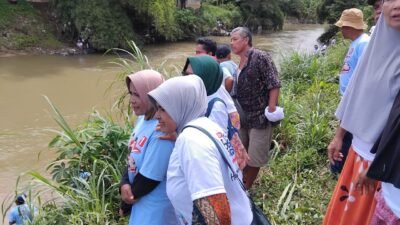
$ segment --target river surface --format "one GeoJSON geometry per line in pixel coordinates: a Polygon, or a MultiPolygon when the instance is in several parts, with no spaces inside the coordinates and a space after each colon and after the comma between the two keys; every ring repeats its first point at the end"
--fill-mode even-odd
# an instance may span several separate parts
{"type": "MultiPolygon", "coordinates": [[[[121,69],[108,63],[114,59],[114,55],[83,55],[81,56],[18,56],[0,57],[0,203],[14,194],[17,178],[26,171],[35,170],[45,173],[45,168],[56,156],[53,150],[48,149],[48,144],[55,135],[51,130],[60,130],[52,118],[52,111],[43,96],[48,96],[53,103],[57,106],[70,125],[74,127],[83,122],[94,109],[110,113],[111,106],[115,99],[114,90],[106,94],[106,90],[115,79],[116,75],[121,69]]],[[[253,46],[270,52],[275,60],[279,62],[282,56],[296,50],[311,52],[318,36],[323,33],[324,27],[317,25],[292,25],[284,28],[282,32],[258,35],[253,38],[253,46]]],[[[145,46],[144,51],[152,65],[156,68],[162,63],[168,68],[182,67],[186,57],[194,54],[194,42],[179,42],[145,46]]],[[[229,37],[212,37],[219,43],[229,43],[229,37]]],[[[0,224],[2,220],[0,211],[0,224]]],[[[234,60],[238,60],[235,56],[234,60]]]]}

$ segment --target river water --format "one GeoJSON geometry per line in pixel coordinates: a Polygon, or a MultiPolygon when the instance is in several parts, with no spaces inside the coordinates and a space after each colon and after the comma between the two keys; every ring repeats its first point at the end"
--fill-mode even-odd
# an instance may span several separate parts
{"type": "MultiPolygon", "coordinates": [[[[105,92],[121,69],[106,62],[113,60],[116,56],[90,55],[81,56],[16,56],[0,57],[0,202],[12,195],[16,185],[17,177],[29,170],[45,171],[45,166],[55,158],[55,153],[47,147],[49,141],[56,135],[49,130],[59,129],[53,119],[51,110],[43,96],[48,96],[59,109],[71,126],[75,127],[86,119],[94,109],[109,112],[112,104],[115,99],[114,92],[105,92]]],[[[253,43],[255,47],[271,52],[275,61],[279,61],[282,56],[292,51],[298,50],[311,52],[317,38],[325,29],[320,25],[293,25],[286,26],[282,32],[254,36],[253,43]]],[[[145,46],[144,51],[152,65],[156,67],[162,63],[168,68],[179,67],[183,66],[186,57],[194,54],[194,42],[179,42],[145,46]]],[[[229,37],[212,37],[219,43],[229,43],[229,37]]]]}

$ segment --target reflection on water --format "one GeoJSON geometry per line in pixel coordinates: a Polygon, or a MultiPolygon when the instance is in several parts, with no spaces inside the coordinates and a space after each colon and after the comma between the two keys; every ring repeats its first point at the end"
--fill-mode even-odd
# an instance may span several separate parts
{"type": "MultiPolygon", "coordinates": [[[[50,109],[42,95],[48,96],[71,124],[75,126],[85,119],[93,109],[109,109],[115,96],[111,94],[104,95],[106,89],[114,79],[119,70],[104,62],[112,61],[112,56],[89,55],[85,56],[62,57],[58,56],[20,56],[0,58],[0,201],[15,188],[16,177],[21,173],[30,170],[36,170],[43,171],[45,167],[56,155],[47,149],[47,145],[54,135],[49,130],[58,128],[56,124],[52,119],[50,109]],[[40,157],[38,160],[38,152],[42,152],[40,157]]],[[[316,39],[323,31],[323,27],[316,25],[296,25],[281,32],[263,35],[254,37],[253,42],[255,47],[271,52],[275,60],[280,60],[281,56],[295,50],[312,51],[316,39]]],[[[164,62],[167,68],[182,67],[186,57],[194,54],[194,42],[181,42],[147,46],[144,51],[153,66],[157,66],[164,62]]],[[[219,43],[229,43],[230,37],[213,37],[219,43]]],[[[234,56],[234,60],[239,60],[234,56]]]]}

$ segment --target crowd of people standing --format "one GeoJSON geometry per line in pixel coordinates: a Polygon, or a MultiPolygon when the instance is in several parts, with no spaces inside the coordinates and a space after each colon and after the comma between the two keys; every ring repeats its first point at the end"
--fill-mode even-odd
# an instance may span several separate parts
{"type": "MultiPolygon", "coordinates": [[[[252,35],[246,27],[232,29],[230,45],[217,45],[212,39],[202,38],[197,41],[194,56],[188,57],[183,67],[182,75],[164,81],[159,73],[151,70],[140,71],[127,77],[127,87],[131,96],[130,100],[134,113],[139,116],[129,143],[129,163],[121,183],[121,193],[123,204],[131,205],[130,224],[251,224],[253,216],[247,193],[257,178],[260,168],[267,165],[272,138],[273,126],[284,118],[283,108],[279,107],[278,101],[281,84],[278,73],[270,54],[252,47],[252,35]],[[238,65],[230,59],[232,53],[239,57],[238,65]]],[[[399,129],[400,85],[400,0],[370,1],[375,10],[376,26],[371,37],[364,32],[366,28],[362,11],[354,8],[345,10],[336,24],[340,29],[344,38],[352,40],[339,76],[338,92],[342,99],[335,114],[340,122],[337,132],[328,147],[328,158],[332,164],[331,171],[340,174],[323,222],[327,225],[337,224],[366,225],[400,225],[400,177],[398,164],[400,153],[398,133],[399,129]]]]}

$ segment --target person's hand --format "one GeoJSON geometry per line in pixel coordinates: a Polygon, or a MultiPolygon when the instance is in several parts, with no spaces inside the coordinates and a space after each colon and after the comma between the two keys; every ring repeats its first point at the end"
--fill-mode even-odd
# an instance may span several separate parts
{"type": "MultiPolygon", "coordinates": [[[[161,140],[163,140],[176,141],[177,137],[177,133],[175,132],[171,133],[167,133],[162,136],[157,137],[161,140]]],[[[156,127],[157,132],[158,131],[160,131],[160,128],[158,124],[156,127]]]]}
{"type": "Polygon", "coordinates": [[[124,217],[124,213],[122,209],[120,207],[118,213],[120,217],[124,217]]]}
{"type": "Polygon", "coordinates": [[[130,184],[125,184],[121,186],[121,198],[125,203],[129,204],[133,204],[134,202],[134,197],[132,193],[130,184]]]}
{"type": "Polygon", "coordinates": [[[336,160],[337,161],[342,161],[343,155],[340,151],[342,146],[342,142],[343,142],[341,138],[334,137],[333,139],[328,146],[328,157],[331,164],[334,164],[336,160]]]}
{"type": "Polygon", "coordinates": [[[361,192],[362,196],[363,195],[373,194],[375,190],[375,186],[377,181],[366,176],[368,169],[363,171],[359,174],[359,175],[355,184],[355,186],[356,190],[361,192]]]}
{"type": "Polygon", "coordinates": [[[284,109],[282,107],[276,106],[273,107],[267,106],[264,111],[264,114],[267,119],[272,122],[276,122],[284,119],[284,109]]]}
{"type": "Polygon", "coordinates": [[[248,162],[250,159],[250,158],[247,152],[244,150],[240,156],[241,156],[238,160],[238,164],[240,169],[242,170],[246,167],[248,162]]]}

